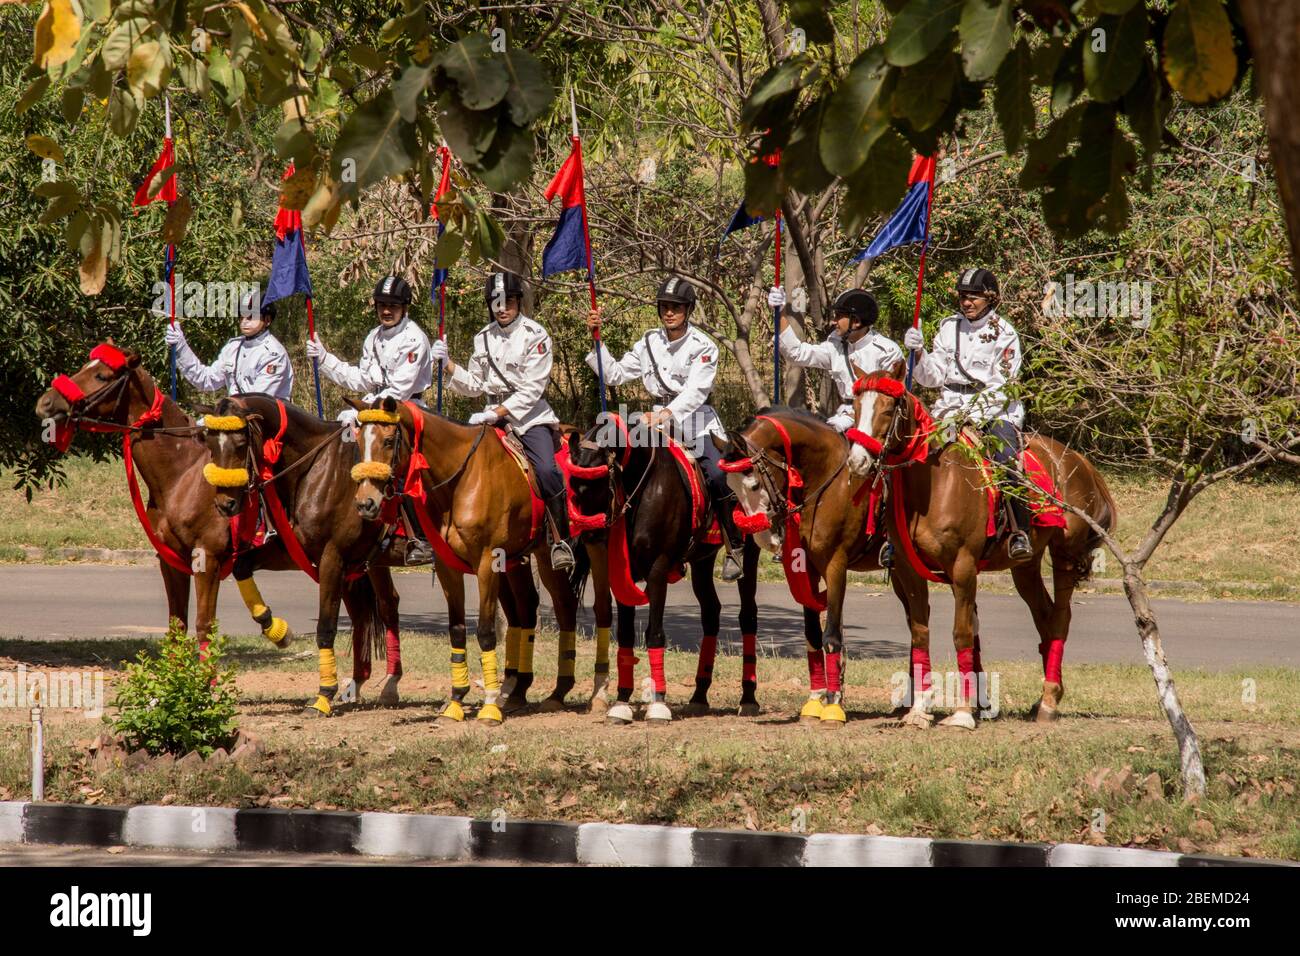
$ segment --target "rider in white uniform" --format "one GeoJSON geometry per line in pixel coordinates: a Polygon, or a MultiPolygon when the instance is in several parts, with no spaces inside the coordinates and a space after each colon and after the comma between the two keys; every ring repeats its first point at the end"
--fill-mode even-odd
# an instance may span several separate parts
{"type": "MultiPolygon", "coordinates": [[[[829,371],[841,398],[841,404],[826,422],[842,433],[853,426],[853,386],[859,376],[892,369],[902,358],[902,350],[891,340],[873,329],[879,311],[875,297],[860,288],[841,293],[834,302],[826,340],[817,344],[799,339],[785,314],[781,315],[779,345],[781,356],[794,366],[818,368],[829,371]]],[[[773,286],[768,297],[769,306],[776,308],[784,307],[786,299],[782,288],[773,286]]]]}
{"type": "MultiPolygon", "coordinates": [[[[717,370],[719,350],[713,340],[688,322],[696,302],[695,287],[683,277],[671,276],[662,283],[657,294],[657,305],[662,326],[647,332],[627,354],[617,361],[601,340],[601,355],[606,383],[612,387],[639,380],[657,403],[643,418],[647,425],[675,424],[681,441],[695,454],[701,466],[724,538],[726,554],[721,572],[723,581],[739,580],[743,572],[739,556],[744,542],[733,520],[734,496],[719,465],[721,455],[710,436],[727,437],[715,410],[708,403],[717,370]]],[[[598,308],[589,314],[588,325],[593,333],[601,330],[601,312],[598,308]]],[[[595,350],[586,355],[586,363],[596,372],[597,360],[595,350]]]]}
{"type": "Polygon", "coordinates": [[[494,425],[504,422],[518,436],[536,476],[538,488],[547,506],[551,564],[555,569],[569,571],[575,562],[572,546],[567,540],[567,513],[564,483],[554,457],[559,448],[558,418],[543,395],[550,379],[553,357],[550,334],[539,323],[520,313],[524,288],[520,277],[509,271],[488,273],[485,294],[490,322],[474,336],[474,351],[467,365],[459,365],[450,360],[445,340],[436,340],[432,347],[432,357],[450,373],[449,388],[458,394],[490,397],[485,409],[470,416],[469,425],[485,424],[494,425]]]}
{"type": "Polygon", "coordinates": [[[275,316],[274,303],[260,304],[260,296],[254,292],[245,296],[240,303],[240,336],[227,340],[212,365],[204,365],[186,341],[180,321],[167,325],[164,337],[168,345],[176,348],[177,369],[195,387],[208,393],[225,389],[228,395],[263,393],[285,400],[290,399],[294,378],[287,351],[268,329],[275,316]]]}
{"type": "MultiPolygon", "coordinates": [[[[920,353],[913,374],[920,385],[941,390],[931,410],[935,418],[945,422],[973,422],[994,438],[990,455],[1018,485],[1025,483],[1018,464],[1025,411],[1021,401],[1009,397],[1004,389],[1018,378],[1023,360],[1019,336],[1011,324],[995,311],[999,298],[998,281],[988,269],[964,270],[957,283],[960,313],[943,319],[933,341],[933,351],[926,353],[923,333],[911,327],[903,338],[905,346],[920,353]]],[[[1008,545],[1011,560],[1027,560],[1033,553],[1028,534],[1030,527],[1029,507],[1022,494],[1006,494],[1015,526],[1008,545]]]]}

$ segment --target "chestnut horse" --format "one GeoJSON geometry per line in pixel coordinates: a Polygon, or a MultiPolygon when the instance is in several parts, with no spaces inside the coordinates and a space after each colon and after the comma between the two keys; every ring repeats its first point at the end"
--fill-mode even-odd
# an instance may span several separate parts
{"type": "Polygon", "coordinates": [[[879,553],[885,534],[868,518],[876,499],[855,493],[861,490],[846,467],[850,445],[840,433],[810,412],[785,408],[764,408],[723,444],[723,466],[739,503],[737,521],[763,548],[781,556],[792,593],[803,607],[811,692],[801,711],[801,720],[834,729],[844,724],[843,606],[849,571],[880,570],[879,553]],[[821,626],[819,611],[827,611],[825,631],[821,626]],[[826,582],[826,592],[819,593],[821,579],[826,582]]]}
{"type": "Polygon", "coordinates": [[[141,474],[148,492],[146,516],[153,533],[170,616],[186,628],[189,618],[190,577],[194,577],[196,597],[196,633],[205,647],[215,615],[220,577],[227,569],[232,548],[229,521],[216,513],[212,487],[203,479],[203,468],[211,461],[207,450],[197,438],[195,423],[157,385],[142,365],[139,351],[118,348],[109,340],[95,347],[88,362],[71,376],[60,375],[36,403],[35,414],[48,426],[53,425],[58,446],[65,451],[76,430],[119,432],[129,439],[129,467],[141,474]]]}
{"type": "MultiPolygon", "coordinates": [[[[504,712],[522,708],[533,677],[533,654],[539,599],[526,558],[536,559],[540,577],[551,597],[560,633],[557,685],[541,707],[558,711],[575,683],[577,582],[585,578],[585,568],[571,577],[552,569],[541,524],[540,499],[533,498],[525,472],[488,425],[467,426],[421,409],[416,404],[385,398],[372,407],[353,399],[346,400],[357,410],[360,462],[354,469],[356,511],[362,518],[391,520],[384,505],[409,496],[437,557],[435,568],[447,601],[450,628],[452,693],[439,718],[464,721],[464,701],[470,689],[463,573],[475,574],[479,590],[478,636],[485,694],[476,719],[499,725],[503,717],[496,651],[496,610],[499,602],[507,618],[506,676],[514,679],[504,712]]],[[[599,696],[604,685],[598,672],[593,695],[599,696]]]]}
{"type": "MultiPolygon", "coordinates": [[[[1060,666],[1071,617],[1070,596],[1090,570],[1090,553],[1101,539],[1085,519],[1066,510],[1062,527],[1032,527],[1033,559],[1012,564],[1004,548],[989,549],[989,531],[997,516],[990,514],[990,474],[966,441],[930,442],[938,430],[919,400],[894,377],[877,372],[860,380],[855,387],[856,442],[848,466],[856,477],[889,483],[888,527],[895,554],[893,574],[906,596],[912,644],[912,707],[904,722],[921,728],[930,724],[928,580],[949,582],[955,599],[954,641],[960,675],[959,704],[944,724],[974,730],[971,696],[980,670],[976,590],[979,571],[1010,569],[1017,590],[1030,609],[1039,637],[1044,673],[1043,693],[1035,708],[1038,721],[1054,720],[1064,692],[1060,666]],[[1051,553],[1054,588],[1049,596],[1041,575],[1043,553],[1051,553]]],[[[1048,437],[1027,432],[1025,444],[1051,478],[1060,500],[1082,511],[1110,533],[1115,528],[1118,511],[1103,479],[1087,458],[1048,437]]]]}
{"type": "MultiPolygon", "coordinates": [[[[645,715],[649,723],[666,723],[672,719],[666,700],[663,617],[668,583],[683,565],[689,565],[691,583],[701,611],[702,635],[694,694],[687,712],[707,712],[721,608],[712,575],[720,544],[707,537],[714,520],[699,465],[691,461],[685,474],[662,431],[637,424],[629,430],[620,417],[606,412],[606,420],[582,436],[570,432],[565,467],[570,485],[570,530],[581,533],[591,561],[598,615],[611,589],[617,601],[617,702],[608,709],[607,722],[624,726],[634,720],[630,702],[633,686],[636,605],[649,603],[646,643],[650,666],[653,696],[645,715]],[[646,580],[644,595],[633,583],[646,580]]],[[[743,575],[737,583],[741,605],[739,619],[743,642],[741,716],[752,716],[760,712],[756,696],[757,608],[756,600],[758,547],[747,538],[743,554],[743,575]]]]}
{"type": "Polygon", "coordinates": [[[233,568],[240,592],[254,619],[262,624],[271,615],[253,579],[254,569],[302,569],[319,581],[317,636],[320,683],[308,713],[330,716],[339,690],[334,647],[341,598],[346,605],[353,625],[353,686],[342,698],[350,702],[370,675],[371,643],[383,649],[388,665],[377,700],[386,706],[399,703],[398,682],[402,674],[399,639],[398,596],[379,544],[382,528],[360,519],[353,505],[355,486],[350,474],[354,459],[354,443],[342,441],[343,426],[336,422],[324,422],[299,407],[260,393],[222,399],[213,413],[205,416],[206,441],[212,460],[204,475],[215,487],[215,509],[227,518],[244,512],[254,524],[261,505],[277,532],[257,547],[241,551],[233,568]]]}

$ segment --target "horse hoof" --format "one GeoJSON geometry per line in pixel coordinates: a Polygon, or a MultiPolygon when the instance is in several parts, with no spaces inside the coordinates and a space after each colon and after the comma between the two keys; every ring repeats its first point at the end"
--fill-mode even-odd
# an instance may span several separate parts
{"type": "Polygon", "coordinates": [[[666,725],[672,721],[672,712],[666,703],[662,701],[652,701],[648,706],[646,712],[646,719],[647,723],[657,725],[666,725]]]}
{"type": "Polygon", "coordinates": [[[939,722],[940,726],[948,727],[972,731],[976,730],[976,722],[973,714],[969,711],[959,710],[950,715],[950,716],[939,722]]]}
{"type": "Polygon", "coordinates": [[[1039,723],[1052,723],[1058,720],[1058,711],[1054,708],[1047,705],[1040,701],[1036,707],[1035,720],[1039,723]]]}
{"type": "Polygon", "coordinates": [[[294,633],[287,623],[282,619],[273,619],[272,625],[264,634],[276,649],[283,651],[288,649],[292,644],[295,637],[294,633]],[[282,636],[276,637],[276,624],[283,625],[283,631],[282,636]]]}
{"type": "Polygon", "coordinates": [[[602,693],[592,696],[589,705],[589,713],[597,715],[605,714],[609,709],[609,705],[608,698],[602,693]]]}
{"type": "Polygon", "coordinates": [[[507,674],[501,683],[499,690],[500,695],[504,699],[508,698],[513,694],[517,681],[517,674],[507,674]]]}
{"type": "Polygon", "coordinates": [[[517,696],[508,696],[501,698],[501,708],[505,714],[519,713],[529,705],[525,695],[521,694],[517,696]]]}
{"type": "Polygon", "coordinates": [[[743,717],[755,717],[760,715],[760,705],[756,702],[742,702],[739,707],[738,712],[738,716],[743,717]]]}
{"type": "Polygon", "coordinates": [[[333,712],[330,701],[324,694],[318,694],[315,700],[305,708],[305,715],[316,717],[331,717],[333,712]]]}
{"type": "Polygon", "coordinates": [[[911,710],[904,715],[901,719],[901,726],[924,730],[929,729],[932,725],[934,720],[934,716],[926,711],[918,710],[911,710]]]}
{"type": "Polygon", "coordinates": [[[494,703],[485,703],[480,707],[475,720],[491,725],[500,725],[503,720],[503,716],[502,711],[499,706],[494,703]]]}
{"type": "Polygon", "coordinates": [[[460,702],[453,700],[447,703],[442,711],[438,716],[437,720],[452,723],[460,723],[464,721],[465,717],[464,709],[460,702]]]}
{"type": "Polygon", "coordinates": [[[707,701],[701,701],[691,700],[682,707],[682,714],[686,716],[706,716],[709,712],[709,706],[707,701]]]}
{"type": "Polygon", "coordinates": [[[812,695],[804,704],[800,712],[799,717],[800,721],[804,723],[816,723],[820,721],[825,705],[823,698],[819,695],[812,695]]]}
{"type": "Polygon", "coordinates": [[[828,703],[823,706],[820,719],[820,723],[822,727],[827,728],[837,729],[843,726],[847,719],[846,715],[841,705],[837,703],[828,703]]]}
{"type": "Polygon", "coordinates": [[[540,704],[538,709],[542,712],[559,712],[565,709],[564,701],[562,697],[552,697],[545,698],[540,704]]]}
{"type": "Polygon", "coordinates": [[[634,717],[633,712],[629,704],[625,702],[617,702],[609,708],[606,714],[606,722],[612,725],[623,726],[630,725],[633,721],[634,717]]]}

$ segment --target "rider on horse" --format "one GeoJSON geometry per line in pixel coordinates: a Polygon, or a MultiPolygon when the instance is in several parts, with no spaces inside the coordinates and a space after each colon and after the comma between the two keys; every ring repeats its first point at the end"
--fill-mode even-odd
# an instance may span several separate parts
{"type": "MultiPolygon", "coordinates": [[[[829,370],[841,398],[841,404],[826,422],[842,433],[853,426],[854,383],[860,376],[890,369],[902,358],[902,352],[892,340],[873,330],[879,312],[876,300],[869,292],[855,288],[839,294],[832,307],[832,320],[827,325],[827,338],[821,344],[799,340],[784,311],[781,316],[779,345],[782,358],[794,366],[829,370]]],[[[769,291],[768,304],[774,308],[783,308],[786,302],[785,293],[778,285],[769,291]]]]}
{"type": "Polygon", "coordinates": [[[450,390],[468,396],[489,396],[489,405],[469,417],[468,425],[495,425],[503,419],[519,439],[531,465],[549,517],[547,528],[552,568],[564,571],[572,569],[576,560],[568,540],[564,482],[554,457],[559,448],[558,418],[543,395],[550,379],[553,357],[550,334],[534,320],[520,313],[524,288],[520,277],[511,271],[488,273],[485,294],[490,321],[474,336],[474,350],[467,365],[458,365],[449,358],[445,340],[435,340],[430,353],[450,374],[450,390]]]}
{"type": "MultiPolygon", "coordinates": [[[[412,297],[410,285],[402,278],[391,274],[377,284],[372,299],[378,324],[368,335],[363,344],[359,365],[350,365],[328,351],[317,334],[307,341],[307,356],[319,361],[320,372],[327,379],[346,389],[365,393],[364,400],[369,403],[388,396],[400,401],[410,400],[423,407],[422,394],[432,383],[432,365],[429,340],[423,330],[409,317],[408,310],[412,297]]],[[[418,536],[418,525],[413,521],[405,555],[406,563],[412,565],[430,563],[433,551],[418,536]]],[[[338,419],[350,426],[355,425],[357,412],[348,407],[339,414],[338,419]]]]}
{"type": "Polygon", "coordinates": [[[257,292],[249,292],[240,301],[240,336],[228,339],[212,365],[204,365],[187,342],[179,320],[168,325],[164,337],[167,344],[176,350],[177,367],[187,381],[200,390],[208,392],[226,389],[228,394],[265,393],[286,401],[290,398],[294,377],[287,350],[269,330],[276,313],[273,302],[262,302],[257,292]]]}
{"type": "MultiPolygon", "coordinates": [[[[1009,322],[995,311],[1000,298],[997,280],[988,269],[978,268],[965,270],[956,282],[960,313],[943,319],[933,341],[933,352],[926,353],[923,333],[917,328],[908,328],[904,338],[905,347],[920,353],[915,366],[915,379],[921,386],[940,389],[940,395],[931,410],[936,419],[950,421],[966,419],[982,426],[986,434],[993,437],[991,457],[1016,484],[1024,484],[1019,465],[1024,408],[1019,400],[1009,398],[1004,389],[1018,378],[1023,360],[1019,336],[1009,322]]],[[[1026,560],[1034,556],[1028,533],[1031,528],[1029,506],[1022,494],[1006,494],[1014,526],[1008,545],[1009,557],[1014,561],[1026,560]]]]}
{"type": "MultiPolygon", "coordinates": [[[[719,348],[709,337],[688,322],[696,301],[696,289],[685,278],[671,275],[659,286],[656,303],[663,327],[649,330],[623,358],[617,361],[602,340],[599,345],[606,381],[612,387],[639,379],[657,403],[641,421],[652,427],[672,422],[679,428],[682,441],[697,455],[725,540],[726,555],[721,572],[723,581],[737,581],[744,573],[738,556],[744,541],[733,520],[734,496],[719,465],[721,454],[709,436],[727,437],[721,423],[708,400],[717,371],[719,348]]],[[[587,322],[592,333],[599,333],[602,322],[600,309],[593,309],[587,322]]],[[[598,359],[594,350],[586,355],[586,363],[596,372],[598,359]]]]}

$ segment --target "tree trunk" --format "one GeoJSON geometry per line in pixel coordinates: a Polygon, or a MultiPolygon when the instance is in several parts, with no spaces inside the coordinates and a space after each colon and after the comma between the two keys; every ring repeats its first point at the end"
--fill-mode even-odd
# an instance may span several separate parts
{"type": "Polygon", "coordinates": [[[1185,714],[1178,699],[1173,677],[1167,665],[1156,620],[1150,605],[1145,582],[1132,566],[1125,566],[1123,580],[1125,591],[1134,614],[1145,657],[1152,672],[1161,705],[1174,733],[1179,748],[1182,786],[1185,799],[1198,798],[1205,795],[1206,782],[1199,742],[1195,731],[1185,714]]]}
{"type": "Polygon", "coordinates": [[[1239,7],[1254,58],[1255,75],[1265,102],[1265,118],[1269,133],[1270,152],[1290,237],[1293,277],[1300,287],[1300,123],[1295,122],[1300,107],[1300,90],[1295,81],[1300,72],[1300,7],[1291,3],[1278,3],[1273,0],[1239,0],[1239,7]]]}

